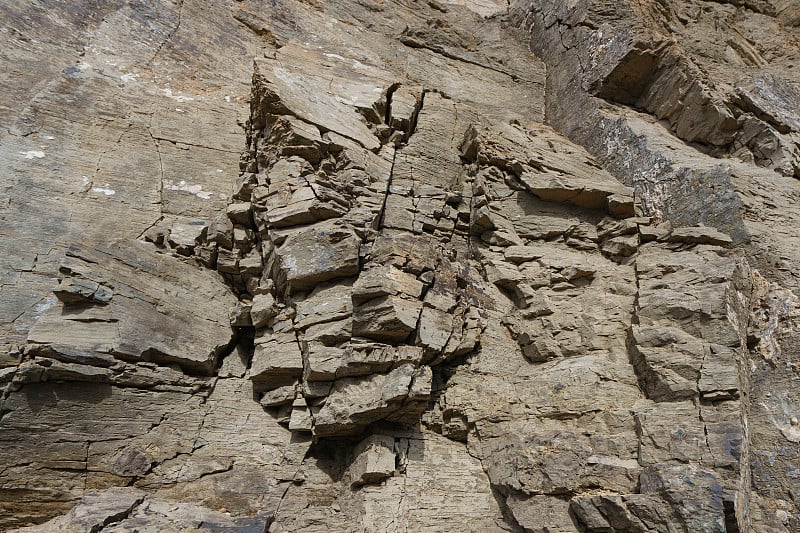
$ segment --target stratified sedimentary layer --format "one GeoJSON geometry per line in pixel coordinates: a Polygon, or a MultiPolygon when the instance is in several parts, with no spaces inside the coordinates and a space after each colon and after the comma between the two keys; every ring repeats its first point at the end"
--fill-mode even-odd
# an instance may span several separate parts
{"type": "Polygon", "coordinates": [[[280,2],[179,0],[174,3],[13,3],[1,8],[6,78],[0,114],[5,120],[0,151],[6,170],[0,313],[5,348],[0,360],[0,528],[24,531],[664,531],[793,531],[800,527],[800,502],[795,486],[800,445],[797,382],[800,153],[799,11],[787,0],[729,2],[471,1],[280,2]]]}

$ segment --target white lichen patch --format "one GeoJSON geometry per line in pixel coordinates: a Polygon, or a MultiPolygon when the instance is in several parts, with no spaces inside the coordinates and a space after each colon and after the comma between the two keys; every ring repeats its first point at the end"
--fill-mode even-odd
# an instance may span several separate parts
{"type": "Polygon", "coordinates": [[[43,313],[52,307],[57,303],[57,299],[55,295],[49,295],[43,299],[33,307],[32,313],[34,319],[38,319],[43,313]]]}
{"type": "Polygon", "coordinates": [[[168,97],[173,99],[180,103],[195,101],[195,98],[187,96],[173,94],[172,90],[168,88],[164,88],[166,89],[161,89],[161,92],[168,97]]]}
{"type": "Polygon", "coordinates": [[[91,188],[92,192],[101,193],[107,196],[111,196],[115,194],[116,192],[115,190],[108,188],[110,187],[108,183],[107,183],[102,187],[95,187],[91,188]]]}
{"type": "Polygon", "coordinates": [[[167,190],[188,192],[202,199],[207,200],[215,193],[202,190],[202,185],[189,185],[185,180],[181,180],[178,182],[171,180],[163,180],[163,188],[167,190]]]}
{"type": "Polygon", "coordinates": [[[40,159],[45,157],[45,152],[41,151],[33,150],[29,150],[31,151],[22,152],[18,152],[26,159],[33,159],[35,158],[40,159]]]}

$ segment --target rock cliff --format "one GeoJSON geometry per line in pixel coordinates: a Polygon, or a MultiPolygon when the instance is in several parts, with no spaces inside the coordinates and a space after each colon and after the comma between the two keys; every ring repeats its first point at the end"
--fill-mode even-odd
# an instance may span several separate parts
{"type": "Polygon", "coordinates": [[[1,6],[0,155],[3,171],[0,253],[0,529],[12,531],[163,532],[167,531],[788,532],[800,530],[800,300],[800,9],[792,0],[334,0],[128,0],[63,2],[9,0],[1,6]]]}

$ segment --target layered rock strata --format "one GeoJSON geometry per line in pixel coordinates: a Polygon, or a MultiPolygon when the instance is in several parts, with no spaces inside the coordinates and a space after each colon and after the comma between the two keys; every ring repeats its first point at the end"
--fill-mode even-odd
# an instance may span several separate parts
{"type": "Polygon", "coordinates": [[[176,3],[51,6],[49,14],[20,2],[2,8],[9,65],[31,62],[8,87],[2,154],[9,170],[2,300],[5,354],[0,357],[0,528],[27,531],[766,531],[794,531],[800,524],[795,482],[800,442],[796,386],[797,300],[800,85],[791,71],[800,52],[797,8],[778,0],[751,2],[548,2],[206,2],[187,0],[176,3]]]}

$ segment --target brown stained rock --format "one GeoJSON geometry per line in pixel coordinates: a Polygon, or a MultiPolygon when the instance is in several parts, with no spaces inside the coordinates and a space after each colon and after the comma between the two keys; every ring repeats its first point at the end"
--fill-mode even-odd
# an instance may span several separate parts
{"type": "Polygon", "coordinates": [[[262,513],[256,516],[233,517],[223,507],[217,511],[198,505],[150,497],[147,492],[130,487],[113,487],[100,491],[92,491],[80,500],[78,504],[67,514],[40,525],[21,529],[16,531],[32,533],[55,531],[62,531],[66,533],[107,530],[133,533],[149,529],[156,530],[182,530],[195,527],[199,523],[218,528],[243,530],[268,527],[272,520],[272,515],[262,513]]]}
{"type": "Polygon", "coordinates": [[[131,487],[115,487],[102,492],[93,492],[83,497],[77,505],[67,514],[38,527],[25,528],[22,530],[30,533],[52,531],[76,532],[83,531],[99,531],[107,525],[127,518],[145,499],[147,492],[131,487]]]}
{"type": "Polygon", "coordinates": [[[205,0],[67,8],[46,0],[40,6],[4,5],[1,37],[11,81],[0,81],[0,115],[7,126],[0,157],[7,172],[0,260],[0,323],[7,346],[0,348],[0,529],[41,522],[53,530],[173,531],[204,527],[217,530],[346,531],[795,531],[800,513],[793,482],[798,435],[796,390],[798,223],[800,159],[795,104],[796,26],[790,1],[601,1],[303,2],[215,4],[205,0]]]}

